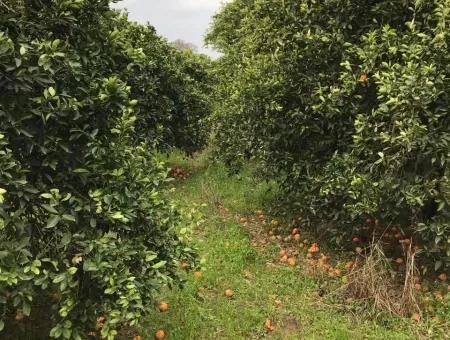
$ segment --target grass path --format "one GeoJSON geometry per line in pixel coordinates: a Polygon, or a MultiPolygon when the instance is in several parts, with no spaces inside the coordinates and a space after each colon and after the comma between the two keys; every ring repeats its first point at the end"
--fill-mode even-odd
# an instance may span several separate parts
{"type": "Polygon", "coordinates": [[[415,338],[407,332],[408,326],[402,322],[394,319],[381,326],[373,322],[360,320],[349,314],[340,313],[334,308],[325,308],[318,295],[319,284],[314,280],[302,274],[300,268],[291,268],[274,264],[279,248],[276,244],[269,244],[263,248],[254,248],[247,228],[237,222],[237,215],[251,213],[272,199],[271,184],[255,182],[248,171],[238,176],[228,176],[225,170],[218,166],[207,166],[205,159],[187,160],[172,156],[168,161],[170,165],[178,165],[195,171],[192,177],[175,185],[174,194],[181,205],[187,207],[200,205],[205,221],[195,230],[194,241],[199,250],[202,261],[202,276],[196,279],[192,273],[187,273],[187,286],[183,289],[176,289],[161,295],[161,300],[169,303],[169,311],[165,313],[153,312],[142,331],[143,338],[151,339],[156,329],[165,329],[170,339],[258,339],[266,337],[272,339],[407,339],[415,338]],[[272,319],[275,325],[274,331],[266,334],[263,326],[265,319],[272,319]],[[233,289],[235,295],[231,299],[224,297],[224,290],[228,288],[233,289]],[[277,299],[281,300],[281,306],[274,303],[277,299]]]}

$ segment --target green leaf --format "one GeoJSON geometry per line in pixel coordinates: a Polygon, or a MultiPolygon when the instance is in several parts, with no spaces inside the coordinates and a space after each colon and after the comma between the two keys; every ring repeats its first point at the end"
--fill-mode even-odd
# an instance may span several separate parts
{"type": "Polygon", "coordinates": [[[53,87],[49,87],[48,89],[48,93],[49,93],[51,97],[54,97],[56,93],[55,89],[53,87]]]}
{"type": "Polygon", "coordinates": [[[23,46],[21,46],[19,51],[22,56],[26,54],[27,51],[25,47],[23,46]]]}
{"type": "Polygon", "coordinates": [[[52,228],[54,227],[58,224],[61,219],[58,215],[52,215],[47,221],[46,228],[52,228]]]}
{"type": "Polygon", "coordinates": [[[67,214],[63,214],[62,217],[65,220],[73,222],[76,222],[76,220],[75,216],[67,214]]]}
{"type": "Polygon", "coordinates": [[[29,316],[31,311],[31,307],[30,304],[24,301],[22,307],[22,311],[24,315],[29,316]]]}
{"type": "Polygon", "coordinates": [[[161,261],[157,263],[152,266],[152,268],[157,269],[161,268],[162,267],[166,264],[167,261],[161,261]]]}
{"type": "Polygon", "coordinates": [[[46,210],[51,213],[56,214],[58,214],[58,212],[54,207],[47,204],[42,204],[41,206],[46,210]]]}

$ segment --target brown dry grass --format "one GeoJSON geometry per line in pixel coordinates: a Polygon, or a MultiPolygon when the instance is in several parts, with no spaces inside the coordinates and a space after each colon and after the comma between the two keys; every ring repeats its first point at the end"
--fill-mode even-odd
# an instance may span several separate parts
{"type": "Polygon", "coordinates": [[[421,315],[420,308],[415,295],[414,284],[414,279],[416,271],[414,255],[410,247],[406,253],[406,258],[404,278],[403,283],[399,282],[399,279],[390,268],[390,264],[382,250],[381,246],[377,244],[372,244],[364,259],[357,262],[354,268],[348,275],[348,282],[341,289],[345,298],[350,298],[365,301],[374,309],[403,317],[408,317],[415,313],[421,315]]]}

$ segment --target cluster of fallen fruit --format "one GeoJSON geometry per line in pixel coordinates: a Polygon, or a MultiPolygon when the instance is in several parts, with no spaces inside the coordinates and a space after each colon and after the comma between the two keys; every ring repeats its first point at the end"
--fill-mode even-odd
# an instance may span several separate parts
{"type": "MultiPolygon", "coordinates": [[[[293,219],[289,224],[289,228],[284,228],[278,219],[267,219],[262,210],[257,210],[255,217],[241,216],[238,221],[243,225],[247,225],[253,222],[268,227],[266,237],[253,242],[254,246],[264,246],[269,242],[284,242],[285,246],[280,248],[278,262],[291,267],[296,267],[299,261],[300,255],[306,251],[306,255],[303,261],[304,272],[314,276],[321,274],[340,279],[345,282],[346,276],[358,267],[358,261],[336,261],[334,266],[329,258],[320,250],[317,242],[311,243],[306,239],[302,240],[300,229],[302,218],[293,219]],[[280,235],[286,229],[290,230],[288,234],[284,236],[280,235]]],[[[365,252],[364,245],[370,240],[364,233],[369,233],[371,225],[375,227],[380,225],[379,220],[366,220],[366,225],[358,229],[359,234],[351,239],[356,254],[361,255],[365,252]]],[[[395,227],[385,231],[382,235],[382,239],[387,242],[397,241],[400,249],[404,252],[412,243],[411,238],[407,238],[395,227]]],[[[417,291],[426,292],[430,291],[430,286],[416,277],[414,286],[417,291]]],[[[446,293],[441,290],[425,297],[424,301],[430,301],[433,297],[438,301],[442,301],[446,293]]],[[[268,333],[275,330],[275,323],[270,319],[266,319],[263,325],[264,331],[268,333]]],[[[398,257],[392,260],[399,270],[405,264],[404,257],[398,257]]],[[[167,338],[165,330],[160,329],[154,335],[155,339],[159,340],[167,338]]],[[[165,302],[160,302],[158,308],[161,313],[167,312],[170,306],[165,302]]],[[[441,282],[440,287],[446,282],[448,276],[444,273],[437,275],[437,280],[441,282]]],[[[229,288],[224,290],[224,296],[230,299],[234,297],[234,291],[229,288]]],[[[413,313],[410,318],[418,323],[422,317],[417,313],[413,313]]],[[[190,270],[190,264],[183,261],[179,266],[184,270],[190,270]]],[[[101,328],[104,318],[98,318],[97,323],[97,329],[101,328]]],[[[198,279],[202,276],[202,271],[195,271],[193,275],[198,279]]],[[[142,340],[141,335],[136,335],[132,340],[142,340]]],[[[347,298],[345,303],[352,304],[353,298],[347,298]]],[[[274,303],[278,306],[283,303],[277,298],[274,303]]],[[[433,321],[440,321],[438,317],[434,316],[433,321]]],[[[450,292],[450,284],[445,288],[450,292]]]]}
{"type": "Polygon", "coordinates": [[[175,179],[181,180],[185,180],[190,177],[192,176],[192,172],[186,169],[184,169],[180,167],[174,167],[170,172],[170,176],[175,179]]]}
{"type": "MultiPolygon", "coordinates": [[[[241,224],[248,225],[252,223],[261,225],[266,228],[267,233],[264,237],[254,240],[252,244],[256,247],[264,246],[271,242],[279,243],[280,247],[278,262],[295,268],[299,260],[300,254],[304,254],[306,249],[306,257],[302,262],[305,273],[315,276],[319,274],[326,274],[330,277],[340,278],[343,283],[347,283],[347,275],[358,268],[358,263],[362,264],[375,241],[386,251],[394,266],[395,271],[400,274],[405,272],[406,260],[408,251],[417,252],[420,248],[416,245],[412,246],[412,238],[405,235],[399,227],[384,228],[378,219],[367,219],[365,225],[355,229],[355,235],[351,238],[352,248],[361,261],[336,261],[334,266],[326,255],[320,252],[318,244],[310,242],[306,239],[302,240],[299,227],[302,221],[301,217],[292,219],[288,226],[283,228],[279,220],[266,218],[262,210],[257,210],[255,216],[243,216],[238,219],[241,224]]],[[[450,290],[450,284],[447,284],[447,275],[442,272],[434,275],[434,282],[430,282],[431,274],[426,278],[414,277],[414,287],[417,293],[421,293],[421,301],[424,302],[426,311],[430,313],[434,311],[433,305],[446,299],[450,290]]],[[[418,322],[422,317],[417,313],[411,313],[411,319],[418,322]]],[[[265,324],[266,331],[273,329],[273,324],[267,320],[265,324]]],[[[347,298],[345,303],[352,304],[353,298],[347,298]]],[[[438,316],[433,316],[431,320],[440,321],[438,316]]]]}

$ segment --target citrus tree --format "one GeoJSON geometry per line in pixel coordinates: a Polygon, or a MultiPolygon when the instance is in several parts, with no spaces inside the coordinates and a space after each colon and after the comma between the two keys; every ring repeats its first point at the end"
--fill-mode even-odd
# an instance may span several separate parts
{"type": "Polygon", "coordinates": [[[214,111],[214,143],[219,151],[217,155],[236,168],[244,158],[258,159],[267,176],[280,182],[288,201],[303,213],[313,218],[335,221],[333,230],[338,241],[367,218],[377,217],[386,224],[397,224],[414,233],[438,268],[450,263],[450,214],[449,167],[450,148],[449,87],[449,5],[447,0],[423,1],[358,1],[346,0],[312,1],[238,0],[227,4],[215,17],[206,40],[224,54],[216,68],[220,80],[216,93],[218,99],[214,111]]]}
{"type": "Polygon", "coordinates": [[[204,139],[198,129],[209,105],[205,93],[209,85],[199,84],[207,73],[207,59],[181,53],[157,36],[153,28],[128,22],[126,14],[109,10],[109,0],[13,0],[0,1],[0,331],[15,317],[19,320],[35,312],[33,303],[40,297],[46,301],[52,322],[51,338],[85,339],[88,331],[97,329],[103,338],[114,338],[122,324],[135,325],[152,306],[154,294],[162,287],[180,283],[177,267],[180,261],[195,262],[195,253],[180,237],[188,225],[180,219],[180,212],[166,196],[167,168],[152,156],[156,148],[175,145],[190,149],[199,147],[204,139]],[[193,130],[198,134],[187,139],[193,130]]]}

